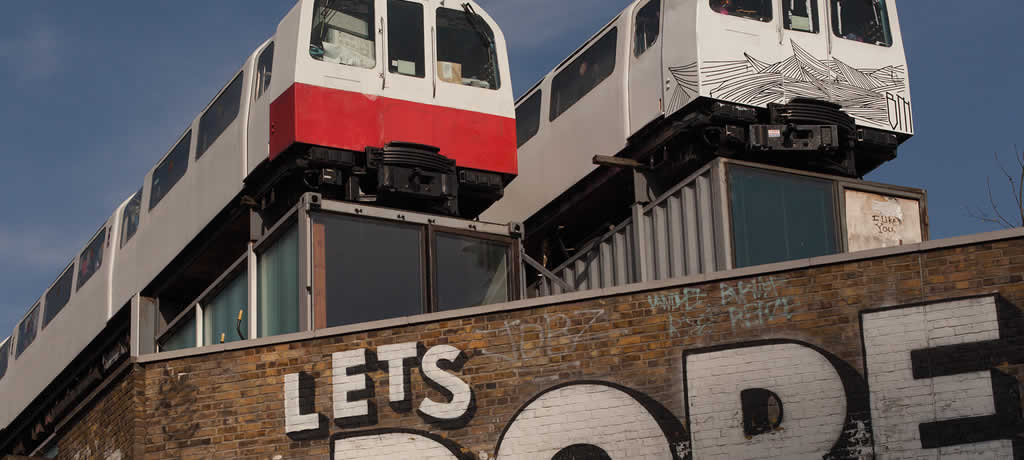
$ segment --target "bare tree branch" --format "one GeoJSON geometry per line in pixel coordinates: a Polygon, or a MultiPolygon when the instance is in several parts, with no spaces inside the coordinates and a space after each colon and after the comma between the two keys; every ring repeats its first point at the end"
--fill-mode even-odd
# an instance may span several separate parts
{"type": "Polygon", "coordinates": [[[994,153],[995,162],[1006,181],[1016,205],[1016,222],[1012,222],[1004,216],[999,209],[992,190],[990,178],[986,178],[986,189],[988,196],[991,213],[977,208],[967,208],[967,215],[972,218],[983,222],[995,224],[1007,228],[1012,228],[1024,225],[1024,152],[1019,151],[1015,144],[1014,149],[1014,158],[1018,166],[1017,174],[1011,174],[999,159],[998,153],[994,153]]]}

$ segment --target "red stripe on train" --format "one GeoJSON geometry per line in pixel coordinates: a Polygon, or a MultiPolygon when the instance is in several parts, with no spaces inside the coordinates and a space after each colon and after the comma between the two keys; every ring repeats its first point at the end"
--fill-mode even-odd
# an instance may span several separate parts
{"type": "Polygon", "coordinates": [[[392,141],[414,142],[440,147],[442,154],[456,161],[456,166],[515,175],[517,171],[515,120],[510,118],[389,98],[296,83],[270,104],[270,159],[272,160],[295,142],[335,148],[360,151],[369,146],[380,147],[392,141]]]}

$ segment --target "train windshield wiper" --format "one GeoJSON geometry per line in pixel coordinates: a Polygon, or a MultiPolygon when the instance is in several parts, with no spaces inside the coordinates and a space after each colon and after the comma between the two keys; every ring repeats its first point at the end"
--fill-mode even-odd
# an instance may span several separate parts
{"type": "Polygon", "coordinates": [[[477,22],[481,20],[479,16],[475,12],[475,10],[471,4],[467,2],[462,5],[463,9],[471,26],[488,48],[489,49],[495,45],[493,39],[480,28],[477,22]]]}

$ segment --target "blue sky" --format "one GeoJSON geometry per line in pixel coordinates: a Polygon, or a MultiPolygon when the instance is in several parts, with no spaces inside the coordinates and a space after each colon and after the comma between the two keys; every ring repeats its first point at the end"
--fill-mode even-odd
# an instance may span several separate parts
{"type": "MultiPolygon", "coordinates": [[[[194,116],[230,78],[250,52],[268,37],[294,2],[290,0],[221,0],[213,2],[8,2],[0,22],[0,217],[0,338],[9,334],[19,319],[124,198],[138,189],[145,173],[165,153],[194,116]]],[[[1020,122],[1024,99],[1018,83],[1024,73],[1024,48],[1017,46],[1024,1],[955,2],[948,0],[902,0],[899,8],[908,57],[917,135],[902,147],[898,158],[867,177],[872,180],[927,189],[932,239],[997,229],[967,217],[966,206],[987,206],[985,179],[990,176],[1005,210],[1012,204],[992,155],[998,152],[1010,166],[1015,142],[1024,148],[1020,122]]],[[[500,24],[510,45],[513,87],[519,95],[630,2],[626,0],[477,0],[500,24]]]]}

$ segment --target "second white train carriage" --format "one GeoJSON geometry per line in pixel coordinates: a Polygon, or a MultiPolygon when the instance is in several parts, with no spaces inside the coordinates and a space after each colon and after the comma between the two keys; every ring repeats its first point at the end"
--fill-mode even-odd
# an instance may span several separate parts
{"type": "MultiPolygon", "coordinates": [[[[894,157],[897,145],[914,134],[906,63],[895,0],[636,0],[519,99],[516,110],[520,176],[506,188],[506,197],[487,210],[481,217],[491,221],[524,221],[528,232],[551,230],[529,219],[598,168],[591,162],[594,155],[617,155],[647,140],[653,132],[682,125],[691,144],[717,144],[707,146],[757,161],[776,161],[801,157],[837,163],[846,175],[859,176],[894,157]],[[813,132],[786,131],[794,125],[839,124],[839,129],[813,132]],[[841,107],[841,113],[815,101],[831,102],[841,107]],[[804,146],[802,136],[819,136],[804,146]],[[831,133],[839,134],[835,139],[820,139],[831,133]]],[[[561,209],[583,208],[588,198],[583,197],[561,209]]]]}
{"type": "MultiPolygon", "coordinates": [[[[274,35],[251,54],[230,81],[184,131],[175,144],[145,176],[138,192],[121,204],[32,307],[0,347],[0,432],[9,435],[10,425],[104,329],[112,318],[125,313],[133,298],[147,291],[190,244],[194,245],[216,225],[243,225],[242,249],[248,240],[248,218],[212,224],[247,193],[262,186],[254,178],[267,179],[275,166],[311,151],[362,153],[394,143],[423,144],[438,149],[465,190],[474,191],[473,186],[501,186],[516,175],[514,112],[505,39],[495,22],[471,1],[417,0],[300,0],[280,22],[274,35]]],[[[343,176],[355,169],[381,165],[320,163],[343,176]]],[[[211,284],[215,279],[205,274],[197,278],[211,284]]],[[[214,275],[228,267],[209,267],[214,275]]],[[[186,303],[191,293],[180,293],[186,303]]]]}

